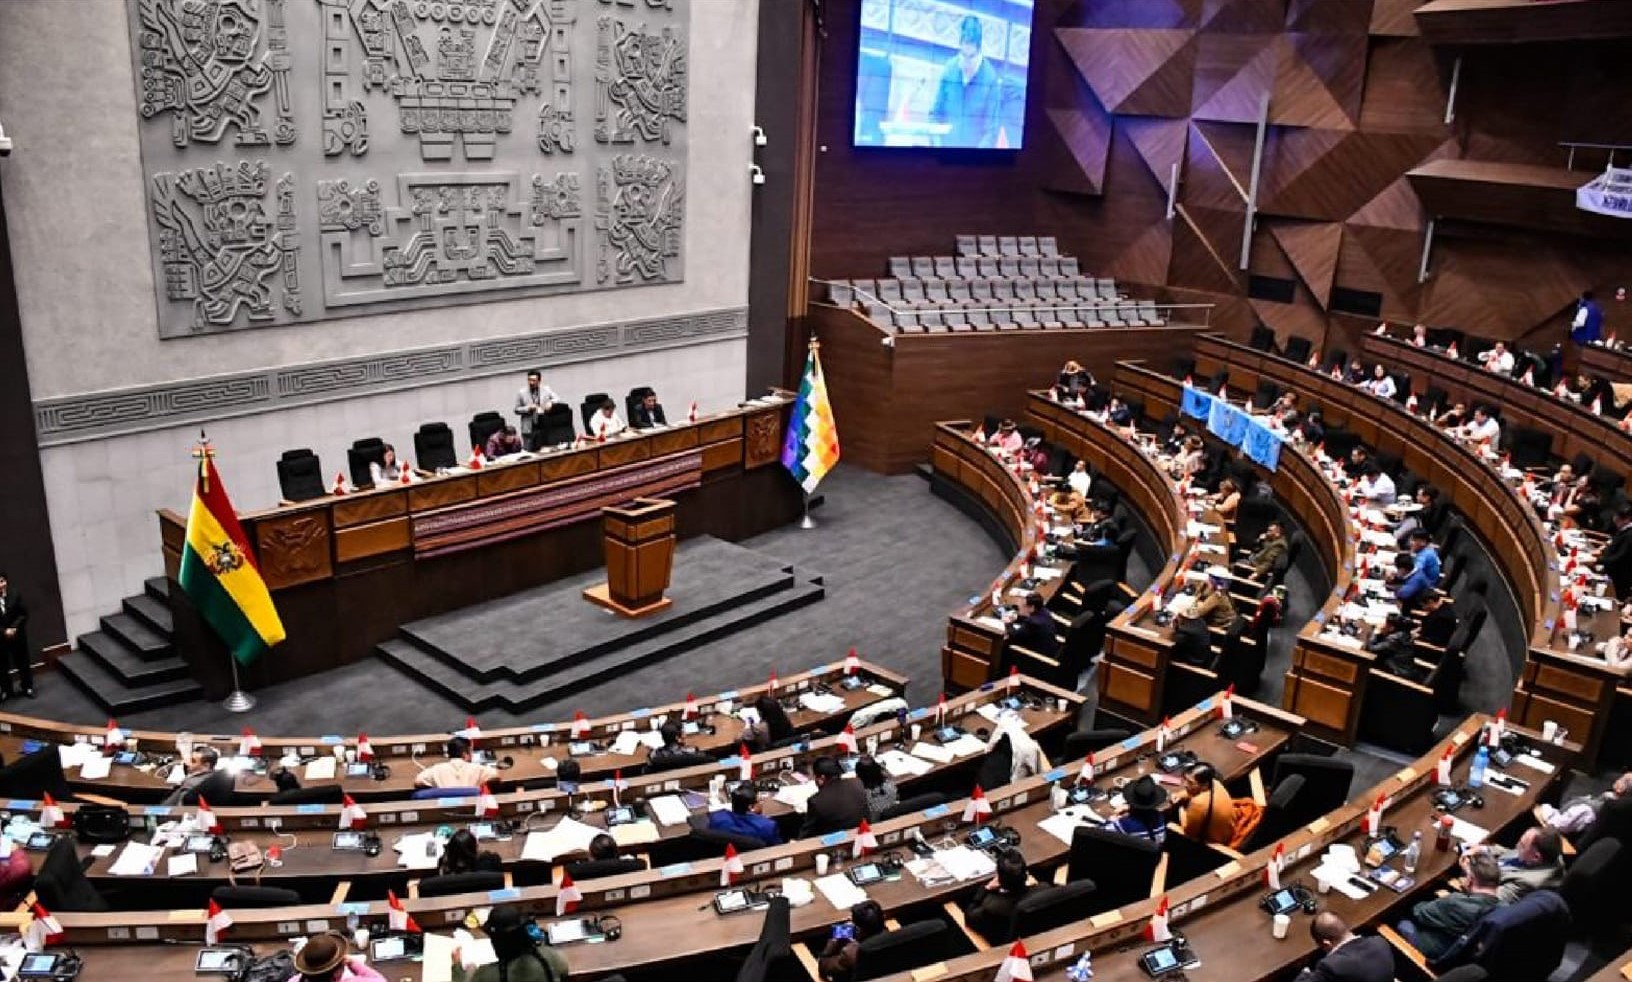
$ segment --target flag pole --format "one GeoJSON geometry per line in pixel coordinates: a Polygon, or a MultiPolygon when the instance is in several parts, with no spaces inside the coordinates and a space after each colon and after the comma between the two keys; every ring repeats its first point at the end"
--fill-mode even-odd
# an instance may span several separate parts
{"type": "MultiPolygon", "coordinates": [[[[232,689],[222,704],[223,708],[232,713],[242,713],[255,708],[256,702],[254,697],[242,690],[239,675],[237,658],[230,650],[228,654],[232,680],[232,689]]],[[[207,461],[216,454],[207,438],[205,431],[201,428],[199,442],[192,454],[198,461],[201,476],[207,472],[207,461]]]]}
{"type": "Polygon", "coordinates": [[[818,525],[812,518],[810,514],[810,492],[802,489],[802,501],[803,511],[801,520],[799,524],[799,528],[805,530],[817,529],[818,525]]]}

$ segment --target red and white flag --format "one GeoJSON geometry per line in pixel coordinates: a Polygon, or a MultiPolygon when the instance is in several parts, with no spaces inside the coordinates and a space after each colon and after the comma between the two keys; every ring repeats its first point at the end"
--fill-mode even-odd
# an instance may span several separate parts
{"type": "Polygon", "coordinates": [[[1386,802],[1386,796],[1380,794],[1374,801],[1364,817],[1362,828],[1364,834],[1371,836],[1380,835],[1386,802]]]}
{"type": "Polygon", "coordinates": [[[878,841],[876,836],[872,831],[867,820],[863,819],[856,830],[852,848],[853,857],[860,857],[870,854],[878,848],[878,841]]]}
{"type": "Polygon", "coordinates": [[[22,935],[26,950],[33,952],[39,952],[49,945],[59,943],[64,935],[60,922],[37,901],[31,907],[31,920],[22,935]]]}
{"type": "Polygon", "coordinates": [[[475,816],[479,818],[496,817],[499,813],[499,807],[495,796],[485,782],[481,787],[475,803],[475,816]]]}
{"type": "Polygon", "coordinates": [[[331,490],[334,495],[343,495],[347,493],[347,489],[346,480],[343,472],[337,472],[335,480],[331,490]]]}
{"type": "Polygon", "coordinates": [[[1591,404],[1590,409],[1594,415],[1602,415],[1602,396],[1595,396],[1595,397],[1591,404]]]}
{"type": "Polygon", "coordinates": [[[1227,386],[1225,383],[1221,382],[1218,390],[1217,397],[1219,401],[1227,403],[1228,401],[1227,386]]]}
{"type": "Polygon", "coordinates": [[[219,820],[205,798],[201,794],[198,798],[197,810],[195,814],[195,826],[200,830],[213,834],[220,834],[222,830],[219,820]]]}
{"type": "Polygon", "coordinates": [[[125,731],[118,725],[114,719],[110,718],[107,723],[103,747],[111,749],[122,747],[126,739],[125,731]]]}
{"type": "Polygon", "coordinates": [[[483,460],[482,449],[478,446],[473,445],[470,456],[466,465],[468,469],[475,470],[481,469],[483,460]]]}
{"type": "Polygon", "coordinates": [[[1417,412],[1418,406],[1417,395],[1413,392],[1408,395],[1406,402],[1406,409],[1413,414],[1417,412]]]}
{"type": "Polygon", "coordinates": [[[239,746],[238,755],[244,757],[260,756],[262,748],[261,741],[251,728],[245,727],[242,732],[239,746]]]}
{"type": "Polygon", "coordinates": [[[571,737],[575,740],[580,740],[588,736],[591,731],[591,725],[586,715],[581,711],[576,711],[574,716],[571,729],[571,737]]]}
{"type": "Polygon", "coordinates": [[[1446,353],[1452,359],[1459,359],[1459,352],[1456,343],[1453,341],[1449,346],[1446,353]]]}
{"type": "Polygon", "coordinates": [[[1218,710],[1219,718],[1225,720],[1233,719],[1233,702],[1234,684],[1228,685],[1220,700],[1218,710]]]}
{"type": "Polygon", "coordinates": [[[569,874],[563,872],[563,877],[558,889],[555,911],[557,917],[561,917],[576,910],[583,897],[581,890],[577,887],[569,874]]]}
{"type": "Polygon", "coordinates": [[[682,720],[691,720],[696,718],[699,714],[698,700],[693,693],[688,692],[683,711],[682,720]]]}
{"type": "Polygon", "coordinates": [[[733,844],[727,843],[722,863],[720,881],[721,887],[728,887],[734,884],[738,876],[742,875],[745,869],[744,864],[733,844]]]}
{"type": "Polygon", "coordinates": [[[1454,762],[1454,747],[1447,746],[1441,758],[1436,765],[1436,781],[1439,786],[1448,787],[1453,784],[1452,773],[1454,762]]]}
{"type": "Polygon", "coordinates": [[[696,423],[698,416],[698,405],[696,401],[691,401],[688,413],[688,423],[696,423]]]}
{"type": "Polygon", "coordinates": [[[1010,692],[1018,689],[1020,685],[1020,674],[1017,666],[1012,666],[1007,681],[1007,687],[1010,692]]]}
{"type": "Polygon", "coordinates": [[[739,759],[739,781],[749,782],[753,780],[753,763],[751,754],[745,743],[739,745],[738,755],[739,759]]]}
{"type": "Polygon", "coordinates": [[[1022,942],[1017,939],[1001,964],[993,982],[1033,982],[1033,976],[1027,952],[1022,942]]]}
{"type": "Polygon", "coordinates": [[[616,769],[611,784],[615,806],[621,806],[621,793],[628,789],[628,782],[623,776],[620,769],[616,769]]]}
{"type": "Polygon", "coordinates": [[[1152,943],[1163,943],[1171,940],[1171,933],[1169,929],[1169,898],[1164,894],[1159,900],[1157,906],[1145,928],[1144,935],[1146,941],[1152,943]]]}
{"type": "Polygon", "coordinates": [[[213,898],[209,903],[205,925],[205,945],[210,946],[217,945],[225,931],[233,925],[233,919],[213,898]]]}
{"type": "Polygon", "coordinates": [[[839,735],[837,741],[839,746],[845,749],[848,753],[853,755],[858,753],[858,745],[852,724],[847,723],[844,729],[839,735]]]}
{"type": "Polygon", "coordinates": [[[464,729],[458,735],[467,739],[474,747],[483,735],[480,727],[474,717],[467,717],[464,729]]]}
{"type": "Polygon", "coordinates": [[[1386,334],[1387,326],[1386,322],[1379,324],[1373,333],[1378,336],[1382,336],[1386,334]]]}
{"type": "Polygon", "coordinates": [[[1079,784],[1091,784],[1095,777],[1096,765],[1094,753],[1090,752],[1085,759],[1082,767],[1079,772],[1078,780],[1079,784]]]}
{"type": "Polygon", "coordinates": [[[1165,751],[1169,736],[1170,726],[1170,717],[1164,717],[1162,722],[1158,728],[1156,736],[1156,753],[1161,754],[1165,751]]]}
{"type": "Polygon", "coordinates": [[[940,695],[936,707],[935,712],[936,726],[944,725],[948,711],[946,694],[943,691],[940,695]]]}
{"type": "Polygon", "coordinates": [[[1505,734],[1505,728],[1507,716],[1507,709],[1498,709],[1496,716],[1487,729],[1487,746],[1494,748],[1499,747],[1502,739],[1505,734]]]}
{"type": "Polygon", "coordinates": [[[409,463],[405,462],[401,465],[400,479],[400,483],[404,485],[408,485],[412,483],[412,468],[409,463]]]}
{"type": "Polygon", "coordinates": [[[773,668],[770,674],[766,687],[766,695],[775,695],[779,685],[777,674],[773,668]]]}
{"type": "Polygon", "coordinates": [[[339,830],[354,830],[366,827],[367,821],[367,814],[365,809],[348,794],[344,794],[342,808],[339,818],[339,830]]]}
{"type": "Polygon", "coordinates": [[[373,761],[375,756],[371,743],[365,731],[358,735],[356,750],[358,760],[368,762],[373,761]]]}
{"type": "Polygon", "coordinates": [[[43,797],[39,820],[41,826],[47,828],[65,828],[69,825],[63,810],[47,791],[43,797]]]}
{"type": "Polygon", "coordinates": [[[856,647],[851,647],[848,652],[844,660],[843,669],[843,674],[847,676],[858,674],[860,667],[860,660],[856,647]]]}
{"type": "Polygon", "coordinates": [[[962,821],[980,823],[986,820],[993,813],[993,809],[982,788],[977,784],[974,788],[962,814],[962,821]]]}
{"type": "Polygon", "coordinates": [[[393,891],[388,890],[388,929],[394,932],[422,933],[422,930],[402,904],[402,902],[393,891]]]}
{"type": "Polygon", "coordinates": [[[1285,854],[1284,843],[1278,843],[1269,861],[1265,867],[1265,882],[1268,889],[1272,891],[1277,891],[1281,889],[1281,875],[1285,862],[1285,854]]]}
{"type": "Polygon", "coordinates": [[[1306,366],[1312,369],[1318,368],[1319,360],[1319,353],[1312,350],[1306,366]]]}

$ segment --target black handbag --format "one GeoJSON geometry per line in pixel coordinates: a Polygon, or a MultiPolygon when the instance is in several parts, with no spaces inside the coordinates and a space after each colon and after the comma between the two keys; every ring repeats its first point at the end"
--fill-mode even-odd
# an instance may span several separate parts
{"type": "Polygon", "coordinates": [[[108,844],[124,842],[130,837],[130,813],[122,807],[93,804],[83,804],[74,812],[73,827],[77,840],[81,843],[94,844],[108,844]]]}
{"type": "Polygon", "coordinates": [[[297,975],[294,956],[286,950],[256,959],[247,966],[240,978],[240,982],[286,982],[297,975]]]}

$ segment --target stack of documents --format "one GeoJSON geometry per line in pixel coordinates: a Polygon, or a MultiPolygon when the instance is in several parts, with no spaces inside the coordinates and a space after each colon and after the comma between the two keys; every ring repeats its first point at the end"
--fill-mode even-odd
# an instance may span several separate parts
{"type": "Polygon", "coordinates": [[[691,814],[684,801],[679,795],[665,795],[650,799],[647,803],[658,823],[664,826],[672,826],[686,824],[691,814]]]}
{"type": "Polygon", "coordinates": [[[549,862],[560,856],[587,851],[589,844],[602,830],[566,816],[548,831],[529,833],[522,851],[522,859],[549,862]]]}
{"type": "Polygon", "coordinates": [[[843,873],[835,873],[815,880],[815,887],[836,909],[847,912],[854,906],[867,900],[867,893],[857,886],[843,873]]]}
{"type": "Polygon", "coordinates": [[[821,714],[832,714],[842,711],[846,704],[842,697],[829,693],[819,693],[808,691],[801,694],[799,698],[800,705],[807,710],[821,714]]]}
{"type": "Polygon", "coordinates": [[[956,879],[960,881],[988,878],[996,873],[995,861],[985,852],[961,845],[948,849],[936,850],[934,856],[941,866],[956,879]]]}
{"type": "Polygon", "coordinates": [[[927,773],[934,768],[930,762],[898,750],[891,750],[883,753],[876,759],[892,778],[915,777],[927,773]]]}
{"type": "Polygon", "coordinates": [[[112,876],[148,876],[153,874],[165,850],[161,847],[148,845],[132,841],[126,843],[125,848],[111,866],[109,871],[112,876]]]}

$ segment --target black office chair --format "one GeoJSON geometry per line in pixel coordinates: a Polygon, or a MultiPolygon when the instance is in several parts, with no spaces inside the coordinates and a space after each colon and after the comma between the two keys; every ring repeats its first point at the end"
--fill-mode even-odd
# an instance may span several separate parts
{"type": "Polygon", "coordinates": [[[489,438],[496,432],[504,428],[506,421],[500,413],[495,411],[488,411],[479,413],[473,417],[468,426],[471,448],[485,448],[489,438]]]}
{"type": "MultiPolygon", "coordinates": [[[[1100,905],[1095,896],[1097,889],[1094,879],[1080,878],[1059,886],[1033,888],[1016,904],[1012,914],[1010,932],[1004,943],[1018,937],[1039,934],[1094,915],[1110,908],[1100,905]]],[[[987,939],[996,943],[998,939],[987,939]]]]}
{"type": "Polygon", "coordinates": [[[422,425],[414,436],[415,465],[421,469],[432,471],[457,466],[458,456],[451,428],[444,422],[429,422],[422,425]]]}
{"type": "Polygon", "coordinates": [[[766,848],[766,843],[757,838],[740,834],[693,826],[686,836],[656,844],[647,851],[654,869],[680,862],[690,862],[723,856],[727,844],[734,846],[739,853],[766,848]]]}
{"type": "Polygon", "coordinates": [[[577,437],[571,408],[563,403],[557,403],[544,412],[536,425],[542,427],[541,446],[550,447],[573,443],[577,437]]]}
{"type": "Polygon", "coordinates": [[[1623,847],[1620,840],[1613,838],[1599,838],[1575,856],[1559,886],[1559,894],[1577,925],[1590,932],[1615,924],[1623,909],[1612,894],[1618,883],[1623,847]]]}
{"type": "Polygon", "coordinates": [[[1290,817],[1294,825],[1302,825],[1341,806],[1348,801],[1354,772],[1354,764],[1319,754],[1282,754],[1276,761],[1272,774],[1271,786],[1277,787],[1291,775],[1302,775],[1305,780],[1305,788],[1298,801],[1298,813],[1290,817]]]}
{"type": "Polygon", "coordinates": [[[895,805],[887,807],[874,821],[883,821],[927,810],[946,803],[949,797],[945,794],[938,792],[929,792],[898,801],[895,805]]]}
{"type": "Polygon", "coordinates": [[[950,947],[950,934],[946,924],[938,920],[927,920],[906,925],[899,929],[873,936],[860,943],[853,978],[857,982],[907,972],[912,969],[942,961],[948,956],[950,947]]]}
{"type": "Polygon", "coordinates": [[[1093,878],[1100,886],[1093,902],[1094,910],[1088,912],[1087,916],[1148,899],[1152,882],[1161,859],[1162,847],[1154,841],[1095,826],[1079,826],[1073,832],[1066,873],[1068,882],[1093,878]]]}
{"type": "Polygon", "coordinates": [[[1202,842],[1192,839],[1170,827],[1162,842],[1162,848],[1168,859],[1165,885],[1168,890],[1209,874],[1232,861],[1231,856],[1202,842]]]}
{"type": "Polygon", "coordinates": [[[1528,982],[1549,977],[1562,961],[1572,925],[1572,910],[1554,890],[1534,890],[1511,904],[1496,908],[1466,932],[1429,965],[1431,969],[1449,968],[1464,964],[1473,964],[1485,969],[1487,978],[1504,982],[1528,982]]]}
{"type": "Polygon", "coordinates": [[[352,485],[358,488],[370,487],[373,483],[371,464],[383,463],[385,443],[380,437],[369,437],[355,441],[347,452],[348,468],[352,485]]]}
{"type": "Polygon", "coordinates": [[[684,750],[675,753],[669,754],[660,760],[648,760],[645,770],[648,774],[675,770],[713,763],[715,759],[705,752],[697,750],[684,750]]]}
{"type": "Polygon", "coordinates": [[[591,880],[639,872],[647,868],[645,863],[636,858],[614,857],[605,859],[586,859],[563,864],[563,871],[576,882],[583,882],[591,880]]]}
{"type": "Polygon", "coordinates": [[[295,890],[273,887],[241,885],[223,885],[215,888],[211,893],[211,899],[225,909],[267,909],[300,905],[302,901],[300,894],[295,890]]]}
{"type": "Polygon", "coordinates": [[[324,783],[278,791],[268,798],[268,803],[274,805],[319,804],[343,804],[344,790],[338,783],[324,783]]]}
{"type": "Polygon", "coordinates": [[[788,960],[792,958],[790,904],[786,897],[779,895],[771,899],[762,923],[760,935],[735,978],[735,982],[765,982],[790,978],[802,977],[802,970],[788,960]]]}
{"type": "Polygon", "coordinates": [[[0,797],[37,801],[49,793],[60,801],[73,800],[73,795],[62,769],[60,755],[55,746],[48,745],[42,749],[19,757],[0,768],[0,797]]]}
{"type": "Polygon", "coordinates": [[[591,418],[600,408],[603,403],[609,400],[610,396],[605,391],[587,394],[580,405],[580,417],[583,429],[586,434],[590,432],[591,418]]]}
{"type": "Polygon", "coordinates": [[[1586,854],[1598,841],[1612,839],[1618,842],[1632,841],[1632,798],[1616,798],[1608,799],[1601,807],[1595,820],[1574,840],[1578,855],[1586,854]]]}
{"type": "Polygon", "coordinates": [[[1279,386],[1271,380],[1265,379],[1260,379],[1257,384],[1253,398],[1253,407],[1260,410],[1266,410],[1274,404],[1279,395],[1279,386]]]}
{"type": "Polygon", "coordinates": [[[999,787],[1009,783],[1013,765],[1013,744],[1005,732],[983,757],[974,782],[984,789],[999,787]]]}
{"type": "Polygon", "coordinates": [[[1300,774],[1290,774],[1273,788],[1266,800],[1259,823],[1238,851],[1245,853],[1253,852],[1278,840],[1300,827],[1297,817],[1305,812],[1298,802],[1307,780],[1300,774]]]}
{"type": "Polygon", "coordinates": [[[1122,728],[1097,728],[1077,731],[1067,735],[1063,744],[1062,759],[1073,760],[1085,757],[1089,752],[1095,752],[1121,743],[1132,736],[1132,731],[1122,728]]]}
{"type": "Polygon", "coordinates": [[[420,881],[418,891],[420,897],[437,897],[468,893],[488,892],[504,888],[504,874],[496,871],[474,871],[428,877],[420,881]]]}
{"type": "Polygon", "coordinates": [[[328,493],[323,478],[320,458],[308,448],[284,451],[277,463],[277,470],[281,495],[284,500],[293,502],[304,501],[323,497],[328,493]]]}
{"type": "Polygon", "coordinates": [[[55,912],[106,912],[111,908],[109,903],[86,876],[78,855],[75,838],[71,836],[60,836],[51,845],[39,865],[34,882],[34,890],[39,901],[46,909],[55,912]]]}
{"type": "Polygon", "coordinates": [[[1272,328],[1262,324],[1258,324],[1252,329],[1247,346],[1254,350],[1273,354],[1276,350],[1276,335],[1272,328]]]}
{"type": "Polygon", "coordinates": [[[1300,364],[1306,364],[1312,352],[1312,343],[1309,338],[1298,336],[1290,337],[1284,347],[1284,357],[1300,364]]]}
{"type": "Polygon", "coordinates": [[[624,400],[625,409],[624,420],[632,426],[636,415],[636,407],[644,400],[645,396],[655,391],[649,386],[638,386],[631,389],[624,400]]]}
{"type": "Polygon", "coordinates": [[[1507,449],[1512,466],[1521,470],[1545,465],[1551,455],[1552,437],[1550,433],[1529,427],[1515,426],[1507,434],[1507,449]]]}

